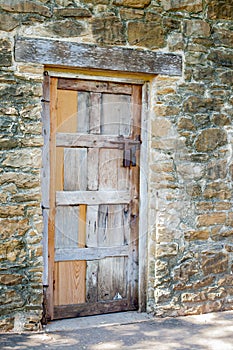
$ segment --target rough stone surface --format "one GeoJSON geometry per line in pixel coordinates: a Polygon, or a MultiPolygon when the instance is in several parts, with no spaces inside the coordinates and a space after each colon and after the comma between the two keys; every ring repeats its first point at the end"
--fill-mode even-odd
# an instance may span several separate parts
{"type": "Polygon", "coordinates": [[[130,22],[128,26],[128,40],[131,45],[135,45],[140,46],[147,47],[151,49],[159,48],[164,46],[164,33],[163,29],[160,24],[156,22],[154,23],[130,22]]]}

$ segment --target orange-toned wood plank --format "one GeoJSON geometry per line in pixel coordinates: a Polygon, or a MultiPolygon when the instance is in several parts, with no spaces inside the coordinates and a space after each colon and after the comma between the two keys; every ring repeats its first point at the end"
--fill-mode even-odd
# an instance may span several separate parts
{"type": "Polygon", "coordinates": [[[54,301],[54,305],[62,305],[77,304],[85,302],[85,300],[83,297],[83,281],[85,281],[86,272],[86,268],[82,261],[74,261],[70,262],[63,262],[55,263],[55,278],[57,283],[55,284],[54,301]]]}
{"type": "Polygon", "coordinates": [[[77,130],[77,92],[75,91],[59,90],[57,92],[57,132],[76,132],[77,130]]]}

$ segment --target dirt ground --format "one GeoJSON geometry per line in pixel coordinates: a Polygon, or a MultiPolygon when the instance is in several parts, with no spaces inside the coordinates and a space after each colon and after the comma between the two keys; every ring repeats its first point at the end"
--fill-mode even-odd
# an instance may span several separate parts
{"type": "Polygon", "coordinates": [[[233,350],[233,311],[229,311],[196,316],[190,316],[175,318],[153,318],[145,314],[139,314],[136,312],[129,312],[116,314],[96,316],[52,322],[39,333],[8,333],[0,334],[0,349],[33,349],[38,350],[43,349],[47,349],[88,350],[168,350],[189,350],[193,349],[204,350],[233,350]]]}

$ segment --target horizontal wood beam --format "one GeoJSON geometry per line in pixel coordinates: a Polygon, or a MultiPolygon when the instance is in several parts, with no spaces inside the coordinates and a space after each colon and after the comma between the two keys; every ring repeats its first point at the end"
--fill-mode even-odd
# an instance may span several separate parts
{"type": "Polygon", "coordinates": [[[114,191],[56,191],[56,205],[61,206],[87,204],[85,205],[118,204],[126,204],[130,202],[130,193],[127,191],[119,191],[114,191]]]}
{"type": "Polygon", "coordinates": [[[126,299],[116,300],[100,302],[92,303],[88,302],[84,304],[67,305],[55,306],[54,309],[54,319],[71,318],[79,317],[84,316],[101,314],[117,312],[135,310],[139,307],[131,303],[126,299]]]}
{"type": "Polygon", "coordinates": [[[129,138],[125,137],[121,138],[117,136],[105,135],[90,134],[72,133],[57,133],[56,138],[56,147],[66,147],[73,148],[71,147],[94,148],[117,148],[115,149],[123,148],[124,143],[131,145],[140,145],[140,141],[135,141],[129,138]]]}
{"type": "Polygon", "coordinates": [[[84,248],[56,248],[55,251],[55,262],[64,261],[71,261],[84,260],[88,261],[97,260],[103,259],[109,257],[121,257],[128,256],[129,254],[129,250],[128,246],[118,246],[114,247],[106,247],[84,248]]]}
{"type": "Polygon", "coordinates": [[[174,76],[180,76],[182,73],[182,55],[130,48],[111,46],[100,47],[95,45],[71,42],[55,40],[33,38],[17,37],[15,43],[15,60],[18,62],[27,62],[61,66],[98,69],[117,71],[153,74],[160,74],[174,76]]]}

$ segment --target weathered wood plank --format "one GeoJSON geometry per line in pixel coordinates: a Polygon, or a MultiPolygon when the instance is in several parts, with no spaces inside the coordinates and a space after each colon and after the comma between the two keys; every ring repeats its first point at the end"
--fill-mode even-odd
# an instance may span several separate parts
{"type": "Polygon", "coordinates": [[[54,301],[55,307],[59,305],[77,304],[85,302],[85,289],[83,289],[83,281],[85,281],[85,266],[82,262],[78,261],[62,261],[58,263],[55,261],[55,270],[54,274],[55,278],[54,291],[54,301]],[[64,279],[60,278],[64,276],[64,279]]]}
{"type": "Polygon", "coordinates": [[[58,89],[72,90],[77,91],[88,91],[94,93],[102,93],[123,94],[130,95],[132,92],[132,86],[129,84],[122,84],[110,82],[90,81],[85,80],[69,79],[59,78],[58,83],[58,89]]]}
{"type": "Polygon", "coordinates": [[[89,127],[90,121],[89,123],[90,115],[90,110],[89,105],[90,93],[88,92],[78,92],[77,107],[78,107],[77,118],[77,132],[87,134],[89,133],[89,127]]]}
{"type": "Polygon", "coordinates": [[[102,259],[99,261],[98,278],[98,301],[109,300],[118,300],[125,299],[127,296],[127,264],[126,265],[127,259],[124,257],[110,257],[112,258],[102,259]]]}
{"type": "Polygon", "coordinates": [[[87,188],[87,149],[83,149],[65,148],[64,151],[64,190],[70,190],[68,191],[75,190],[86,190],[87,188]]]}
{"type": "Polygon", "coordinates": [[[50,81],[50,135],[50,148],[49,152],[50,162],[50,191],[49,196],[50,200],[49,205],[50,209],[49,211],[48,234],[48,267],[49,265],[48,274],[48,288],[46,294],[48,309],[48,318],[53,319],[53,308],[54,304],[53,287],[54,278],[53,274],[54,270],[54,258],[55,224],[55,190],[56,168],[56,157],[55,152],[56,144],[55,146],[56,138],[56,113],[57,87],[57,78],[51,78],[50,81]]]}
{"type": "Polygon", "coordinates": [[[74,147],[101,148],[108,148],[117,149],[121,147],[122,146],[123,148],[124,141],[128,142],[133,145],[133,144],[138,145],[141,143],[126,137],[124,138],[119,137],[110,135],[105,135],[87,134],[89,135],[78,133],[57,133],[56,138],[56,146],[59,147],[74,147]]]}
{"type": "Polygon", "coordinates": [[[128,191],[56,191],[56,205],[75,205],[84,204],[88,205],[109,204],[126,204],[130,202],[130,195],[128,191]]]}
{"type": "Polygon", "coordinates": [[[182,75],[182,56],[177,54],[172,54],[139,49],[116,47],[99,47],[95,45],[61,41],[57,40],[17,37],[15,43],[15,60],[18,62],[33,62],[42,64],[68,66],[84,68],[93,68],[107,70],[144,73],[153,74],[178,75],[182,75]]]}
{"type": "Polygon", "coordinates": [[[50,82],[50,77],[48,76],[44,76],[43,87],[42,111],[41,116],[42,114],[42,122],[43,124],[42,129],[44,141],[43,149],[42,154],[42,161],[41,180],[42,202],[42,207],[47,208],[49,208],[49,194],[50,182],[49,184],[50,176],[50,171],[49,162],[50,164],[49,155],[49,150],[50,128],[50,85],[49,80],[50,82]]]}
{"type": "Polygon", "coordinates": [[[90,303],[75,305],[69,305],[55,306],[54,311],[54,319],[71,318],[86,316],[90,315],[94,315],[124,311],[136,310],[137,308],[138,307],[132,304],[129,304],[128,300],[124,299],[122,300],[107,301],[95,303],[90,303]]]}
{"type": "Polygon", "coordinates": [[[61,261],[87,260],[88,261],[95,260],[99,260],[108,257],[117,257],[128,256],[129,252],[129,247],[127,246],[116,246],[112,247],[108,247],[80,248],[57,248],[55,251],[55,260],[56,262],[61,261]]]}
{"type": "Polygon", "coordinates": [[[120,135],[129,136],[130,132],[131,119],[130,106],[130,96],[125,95],[107,94],[102,94],[102,104],[101,127],[101,134],[106,135],[120,135]]]}

